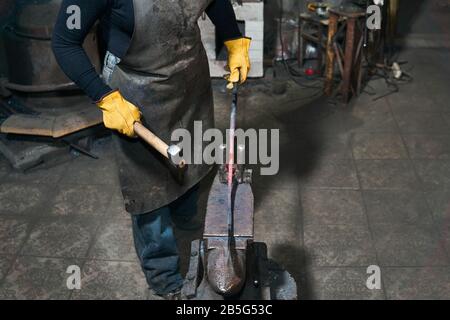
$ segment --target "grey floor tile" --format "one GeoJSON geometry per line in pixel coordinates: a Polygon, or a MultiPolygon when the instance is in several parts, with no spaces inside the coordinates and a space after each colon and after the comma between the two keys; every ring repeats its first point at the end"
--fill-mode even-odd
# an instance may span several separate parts
{"type": "Polygon", "coordinates": [[[119,185],[115,185],[113,189],[110,191],[112,192],[109,207],[107,211],[108,212],[106,216],[107,216],[111,219],[118,219],[127,220],[130,218],[130,214],[126,211],[123,196],[119,185]]]}
{"type": "Polygon", "coordinates": [[[25,240],[29,231],[30,224],[29,220],[12,218],[4,218],[0,217],[0,254],[14,254],[18,251],[25,240]]]}
{"type": "Polygon", "coordinates": [[[358,171],[362,189],[394,189],[417,190],[421,187],[415,173],[414,169],[409,160],[357,160],[356,164],[358,171]]]}
{"type": "Polygon", "coordinates": [[[450,189],[450,161],[430,160],[415,160],[414,165],[420,178],[425,190],[429,190],[450,189]]]}
{"type": "Polygon", "coordinates": [[[135,251],[131,225],[131,217],[128,221],[124,220],[113,220],[108,222],[99,228],[97,238],[94,245],[91,250],[89,257],[96,259],[129,261],[137,261],[137,256],[135,251]]]}
{"type": "Polygon", "coordinates": [[[429,225],[433,223],[432,215],[423,194],[419,192],[399,190],[368,190],[363,193],[368,216],[370,223],[384,223],[388,224],[392,223],[419,224],[425,224],[429,225]]]}
{"type": "Polygon", "coordinates": [[[298,156],[298,161],[308,161],[315,162],[315,159],[321,159],[321,161],[327,161],[339,159],[352,159],[352,155],[350,134],[346,133],[326,134],[318,133],[315,133],[308,135],[303,134],[299,135],[295,144],[298,156]]]}
{"type": "Polygon", "coordinates": [[[0,153],[0,179],[3,179],[4,176],[9,173],[12,169],[12,168],[8,161],[0,153]]]}
{"type": "Polygon", "coordinates": [[[101,159],[97,160],[85,157],[80,157],[66,164],[65,165],[65,172],[61,180],[61,183],[66,184],[71,184],[92,185],[96,184],[105,185],[114,185],[118,184],[118,177],[117,173],[118,171],[115,162],[110,159],[101,159]]]}
{"type": "Polygon", "coordinates": [[[304,105],[296,111],[292,112],[286,112],[282,118],[283,123],[287,123],[291,125],[295,125],[297,132],[303,132],[304,134],[313,133],[334,134],[346,132],[344,119],[346,113],[332,105],[329,104],[325,101],[320,100],[318,101],[314,101],[310,104],[304,105]]]}
{"type": "Polygon", "coordinates": [[[376,77],[372,77],[374,78],[369,79],[367,85],[367,90],[363,90],[363,91],[359,96],[355,97],[355,103],[358,105],[369,105],[377,103],[379,103],[381,99],[384,103],[385,98],[374,100],[377,96],[372,93],[377,92],[379,92],[386,89],[387,85],[384,79],[376,77]]]}
{"type": "Polygon", "coordinates": [[[404,140],[409,152],[410,157],[413,159],[423,159],[446,160],[450,160],[450,135],[420,135],[403,135],[404,140]]]}
{"type": "Polygon", "coordinates": [[[64,165],[63,164],[52,167],[33,170],[31,171],[23,172],[15,170],[12,170],[7,174],[3,177],[6,181],[15,183],[30,184],[30,183],[37,184],[54,184],[59,182],[64,173],[64,165]]]}
{"type": "Polygon", "coordinates": [[[301,190],[301,202],[303,210],[303,220],[305,224],[330,224],[367,225],[367,220],[364,211],[364,207],[360,191],[350,190],[338,190],[316,189],[305,188],[301,190]]]}
{"type": "Polygon", "coordinates": [[[352,144],[353,154],[355,159],[403,159],[407,158],[407,152],[400,135],[392,134],[381,134],[360,133],[353,135],[352,144]]]}
{"type": "Polygon", "coordinates": [[[22,254],[29,255],[50,257],[79,258],[83,258],[87,255],[87,251],[95,228],[98,223],[94,223],[86,219],[80,219],[47,218],[39,221],[33,228],[27,242],[22,250],[22,254]]]}
{"type": "Polygon", "coordinates": [[[148,295],[148,287],[143,273],[138,263],[130,262],[100,261],[96,261],[88,261],[84,266],[82,272],[82,285],[81,290],[73,292],[72,299],[93,300],[145,300],[148,295]]]}
{"type": "Polygon", "coordinates": [[[439,225],[445,225],[450,224],[450,189],[440,189],[436,190],[428,191],[425,193],[427,202],[432,212],[435,222],[439,225]]]}
{"type": "Polygon", "coordinates": [[[401,132],[405,134],[414,133],[418,133],[422,134],[426,133],[443,134],[450,134],[450,129],[448,125],[445,121],[440,113],[418,112],[403,112],[401,113],[396,113],[395,116],[401,132]]]}
{"type": "Polygon", "coordinates": [[[427,225],[423,224],[419,225],[377,224],[372,224],[371,226],[380,264],[384,266],[445,266],[450,265],[450,262],[434,226],[427,225]]]}
{"type": "Polygon", "coordinates": [[[103,215],[107,215],[111,205],[110,201],[112,197],[112,190],[116,190],[112,187],[103,185],[71,185],[59,184],[53,198],[50,202],[50,206],[48,213],[52,215],[63,216],[70,216],[77,215],[84,216],[99,217],[103,215]]]}
{"type": "Polygon", "coordinates": [[[14,257],[10,255],[0,255],[0,281],[6,275],[13,262],[14,257]]]}
{"type": "Polygon", "coordinates": [[[345,122],[348,129],[352,132],[381,133],[394,133],[398,131],[397,125],[391,113],[389,106],[383,98],[374,102],[369,103],[369,104],[356,101],[354,106],[347,116],[345,118],[345,122]]]}
{"type": "Polygon", "coordinates": [[[51,197],[48,186],[46,185],[17,183],[0,183],[0,215],[4,214],[13,216],[30,215],[38,215],[43,214],[41,205],[51,197]]]}
{"type": "Polygon", "coordinates": [[[441,228],[440,235],[440,241],[442,241],[444,247],[449,257],[450,255],[450,224],[446,224],[445,226],[441,228]]]}
{"type": "Polygon", "coordinates": [[[382,289],[368,289],[366,285],[367,280],[370,275],[367,272],[367,267],[361,268],[354,268],[342,267],[338,268],[330,267],[325,268],[314,268],[309,271],[307,275],[307,284],[311,299],[330,300],[375,300],[386,299],[382,289]]]}
{"type": "Polygon", "coordinates": [[[10,299],[45,300],[52,299],[61,300],[68,299],[70,295],[70,291],[67,287],[67,278],[71,275],[66,273],[67,267],[78,264],[72,260],[43,258],[33,257],[26,257],[24,256],[17,259],[0,287],[0,297],[3,299],[10,299]]]}
{"type": "MultiPolygon", "coordinates": [[[[287,125],[278,119],[274,113],[277,113],[281,110],[276,110],[272,111],[266,99],[260,95],[256,95],[254,96],[241,99],[240,103],[242,107],[237,117],[241,117],[244,128],[269,129],[281,129],[287,125]]],[[[229,128],[229,106],[228,105],[217,111],[221,118],[222,118],[220,122],[225,126],[221,127],[225,129],[229,128]]],[[[231,101],[228,98],[227,104],[231,101]]]]}
{"type": "Polygon", "coordinates": [[[296,189],[291,189],[279,190],[273,188],[269,189],[259,188],[253,188],[255,203],[254,213],[255,223],[266,223],[268,224],[273,223],[296,224],[300,224],[301,212],[301,208],[300,208],[298,192],[296,189]]]}
{"type": "Polygon", "coordinates": [[[443,110],[443,106],[436,104],[435,100],[423,86],[414,87],[410,85],[402,87],[400,93],[393,94],[387,97],[387,101],[388,100],[393,112],[395,115],[404,113],[409,112],[424,112],[437,113],[443,110]]]}
{"type": "Polygon", "coordinates": [[[319,266],[368,266],[376,263],[376,254],[371,240],[371,236],[367,226],[341,225],[309,225],[304,228],[305,255],[308,265],[319,266]]]}
{"type": "Polygon", "coordinates": [[[446,300],[450,299],[450,268],[428,267],[430,268],[383,268],[382,273],[386,290],[387,299],[400,300],[416,300],[431,299],[433,300],[442,299],[446,300]]]}
{"type": "MultiPolygon", "coordinates": [[[[446,109],[448,110],[443,114],[443,118],[446,122],[447,125],[450,126],[450,110],[446,109]]],[[[447,106],[448,104],[448,99],[447,101],[447,106]]]]}
{"type": "Polygon", "coordinates": [[[268,223],[259,223],[255,224],[255,241],[266,242],[271,242],[272,244],[281,243],[287,243],[297,245],[302,245],[302,237],[301,226],[298,224],[266,222],[268,223]]]}
{"type": "Polygon", "coordinates": [[[261,166],[257,165],[250,165],[247,167],[253,171],[253,185],[258,186],[270,186],[271,189],[298,189],[298,181],[297,177],[298,175],[298,171],[294,164],[290,165],[280,164],[279,170],[277,174],[273,175],[262,175],[261,170],[261,166]]]}
{"type": "Polygon", "coordinates": [[[299,177],[301,187],[341,188],[359,189],[359,185],[355,168],[352,162],[347,160],[332,160],[330,161],[322,162],[318,161],[312,169],[308,172],[306,172],[301,176],[299,177]]]}

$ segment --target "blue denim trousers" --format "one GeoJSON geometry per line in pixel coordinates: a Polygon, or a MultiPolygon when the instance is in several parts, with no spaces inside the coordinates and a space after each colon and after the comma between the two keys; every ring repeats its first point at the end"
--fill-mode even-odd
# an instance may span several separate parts
{"type": "Polygon", "coordinates": [[[179,270],[179,256],[176,241],[173,230],[171,215],[187,217],[193,217],[197,212],[198,191],[199,187],[195,186],[177,200],[166,206],[146,214],[132,216],[132,224],[134,240],[136,251],[140,260],[142,269],[145,275],[150,288],[158,295],[163,295],[171,292],[179,288],[183,285],[183,279],[179,270]]]}

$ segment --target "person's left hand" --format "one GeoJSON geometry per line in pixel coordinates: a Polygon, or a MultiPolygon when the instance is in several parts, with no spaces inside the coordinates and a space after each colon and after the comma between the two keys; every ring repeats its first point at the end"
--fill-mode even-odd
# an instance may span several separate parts
{"type": "Polygon", "coordinates": [[[231,40],[225,41],[224,43],[228,51],[228,63],[227,67],[229,68],[230,74],[225,77],[228,82],[227,88],[231,90],[236,82],[241,84],[245,82],[247,78],[248,73],[251,67],[249,56],[249,51],[251,40],[250,38],[242,37],[242,38],[231,40]]]}

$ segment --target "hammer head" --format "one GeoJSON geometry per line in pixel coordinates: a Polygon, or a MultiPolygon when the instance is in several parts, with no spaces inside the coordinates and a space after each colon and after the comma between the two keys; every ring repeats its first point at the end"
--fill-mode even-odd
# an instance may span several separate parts
{"type": "Polygon", "coordinates": [[[168,157],[171,163],[171,164],[180,169],[183,169],[186,165],[186,163],[184,159],[182,159],[180,155],[182,150],[178,145],[170,145],[167,151],[168,157]]]}
{"type": "Polygon", "coordinates": [[[168,157],[169,161],[171,164],[171,170],[170,170],[178,182],[182,185],[184,184],[184,176],[187,169],[187,165],[185,160],[180,156],[182,149],[177,145],[172,145],[168,147],[167,152],[168,157]]]}

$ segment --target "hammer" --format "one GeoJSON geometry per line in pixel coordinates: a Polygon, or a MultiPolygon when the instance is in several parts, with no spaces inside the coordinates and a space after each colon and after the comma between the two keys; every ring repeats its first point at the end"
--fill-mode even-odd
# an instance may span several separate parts
{"type": "Polygon", "coordinates": [[[137,121],[134,125],[134,131],[136,134],[138,136],[155,149],[166,158],[169,160],[172,165],[179,169],[186,169],[186,162],[184,159],[178,158],[182,150],[178,145],[168,145],[148,129],[137,121]],[[176,161],[177,158],[181,160],[176,161]]]}

